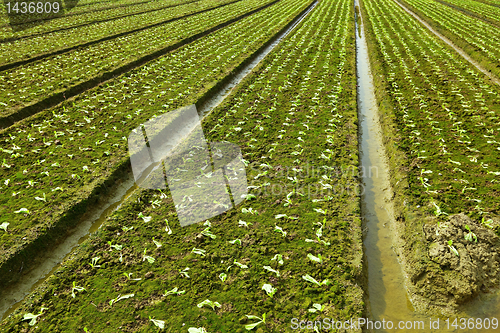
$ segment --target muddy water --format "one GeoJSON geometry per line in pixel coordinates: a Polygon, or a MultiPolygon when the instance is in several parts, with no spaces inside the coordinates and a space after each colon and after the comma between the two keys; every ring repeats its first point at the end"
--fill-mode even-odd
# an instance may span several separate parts
{"type": "MultiPolygon", "coordinates": [[[[393,234],[391,230],[391,224],[393,220],[393,209],[390,201],[391,193],[388,169],[382,140],[381,129],[378,118],[378,112],[370,70],[367,46],[365,41],[363,28],[361,26],[356,37],[359,117],[360,121],[360,157],[363,174],[363,183],[365,190],[362,196],[362,213],[367,231],[364,241],[368,274],[368,315],[371,321],[392,321],[395,327],[399,321],[409,321],[424,320],[428,323],[428,318],[422,317],[415,314],[407,295],[402,271],[393,248],[393,234]]],[[[373,329],[378,332],[390,331],[392,330],[373,329]]],[[[362,20],[357,19],[358,23],[362,24],[362,20]]]]}
{"type": "MultiPolygon", "coordinates": [[[[39,286],[60,267],[62,261],[70,257],[75,249],[104,223],[107,217],[121,206],[138,188],[134,179],[134,175],[130,172],[124,176],[120,184],[116,186],[100,204],[83,216],[77,227],[70,231],[64,241],[47,250],[45,255],[39,258],[34,268],[25,272],[22,278],[14,285],[0,291],[0,315],[2,320],[15,311],[27,296],[39,286]]],[[[318,2],[316,0],[306,12],[294,21],[286,30],[274,37],[268,45],[251,59],[244,67],[234,74],[232,78],[216,92],[204,103],[198,107],[198,112],[201,118],[205,117],[227,97],[233,88],[239,84],[266,55],[270,52],[315,8],[318,2]]],[[[154,171],[155,164],[147,170],[154,171]]],[[[142,175],[142,180],[149,175],[142,175]]]]}
{"type": "MultiPolygon", "coordinates": [[[[358,101],[360,129],[360,158],[363,175],[364,192],[361,205],[366,231],[364,246],[367,261],[368,289],[367,313],[370,321],[381,321],[382,328],[367,329],[371,332],[485,332],[500,331],[500,328],[496,330],[478,329],[457,329],[452,325],[455,318],[450,318],[448,323],[445,321],[449,318],[440,317],[437,325],[438,317],[419,314],[414,311],[406,290],[404,276],[397,256],[393,248],[396,236],[393,230],[394,214],[391,202],[392,191],[390,186],[388,168],[378,115],[378,111],[370,69],[367,47],[361,20],[357,19],[361,26],[357,29],[356,43],[357,51],[358,101]],[[393,328],[389,329],[389,321],[392,322],[393,328]],[[417,325],[422,325],[421,329],[416,329],[417,325]],[[383,319],[386,323],[384,330],[383,319]],[[430,320],[433,322],[433,329],[430,320]]],[[[469,318],[496,318],[500,320],[500,301],[499,292],[481,295],[459,310],[469,318]]]]}

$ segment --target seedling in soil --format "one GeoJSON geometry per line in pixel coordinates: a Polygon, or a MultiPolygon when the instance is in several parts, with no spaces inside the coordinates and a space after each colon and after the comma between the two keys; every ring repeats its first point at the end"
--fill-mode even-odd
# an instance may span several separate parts
{"type": "Polygon", "coordinates": [[[321,254],[318,255],[318,257],[315,256],[310,253],[308,253],[307,258],[308,258],[313,261],[320,263],[324,262],[323,261],[321,254]]]}
{"type": "Polygon", "coordinates": [[[309,312],[314,313],[319,311],[320,312],[324,311],[325,305],[321,305],[321,304],[316,303],[312,305],[314,306],[313,307],[308,309],[309,312]]]}
{"type": "Polygon", "coordinates": [[[262,288],[262,290],[266,291],[266,292],[269,297],[273,297],[273,296],[276,292],[278,290],[271,285],[269,284],[264,284],[262,288]]]}
{"type": "Polygon", "coordinates": [[[177,295],[181,295],[185,293],[185,290],[180,291],[179,292],[177,287],[173,288],[173,289],[169,291],[165,291],[165,294],[162,296],[177,295]]]}
{"type": "Polygon", "coordinates": [[[249,266],[240,263],[236,261],[234,261],[234,264],[243,269],[247,269],[248,267],[249,266]]]}
{"type": "Polygon", "coordinates": [[[469,232],[465,235],[465,239],[471,242],[472,242],[473,238],[477,244],[477,237],[470,229],[468,225],[465,225],[465,227],[469,232]]]}
{"type": "Polygon", "coordinates": [[[227,275],[226,273],[222,273],[218,275],[220,276],[219,277],[222,282],[225,282],[226,278],[227,280],[227,275]]]}
{"type": "Polygon", "coordinates": [[[10,223],[6,222],[5,222],[0,225],[0,229],[2,229],[6,232],[7,232],[7,228],[10,223]]]}
{"type": "Polygon", "coordinates": [[[141,278],[136,278],[132,279],[131,276],[134,273],[125,273],[125,272],[122,274],[126,276],[128,280],[137,281],[141,280],[141,278]]]}
{"type": "Polygon", "coordinates": [[[186,269],[180,270],[179,269],[179,273],[183,276],[187,278],[191,278],[190,277],[187,272],[190,268],[188,267],[184,268],[186,269]]]}
{"type": "Polygon", "coordinates": [[[205,305],[207,305],[211,307],[215,312],[215,307],[221,307],[221,305],[220,303],[211,301],[207,299],[208,300],[206,300],[202,302],[197,305],[200,309],[201,308],[205,305]]]}
{"type": "Polygon", "coordinates": [[[152,239],[157,248],[159,248],[163,245],[162,244],[154,239],[154,236],[152,239]]]}
{"type": "Polygon", "coordinates": [[[117,245],[119,244],[112,245],[112,242],[110,241],[106,242],[108,243],[109,246],[110,244],[110,250],[108,251],[112,251],[114,249],[118,250],[122,250],[123,245],[122,247],[122,245],[117,245]]]}
{"type": "Polygon", "coordinates": [[[204,256],[206,255],[206,250],[194,248],[192,249],[192,253],[198,254],[204,256]]]}
{"type": "Polygon", "coordinates": [[[210,227],[205,228],[201,233],[204,236],[209,237],[213,239],[217,238],[216,237],[216,235],[214,235],[214,234],[210,232],[210,227]]]}
{"type": "Polygon", "coordinates": [[[266,316],[265,312],[262,316],[262,318],[260,318],[254,315],[247,315],[245,316],[249,319],[254,319],[259,320],[258,322],[251,324],[244,325],[247,330],[251,330],[257,326],[258,325],[262,323],[266,324],[265,323],[266,316]]]}
{"type": "Polygon", "coordinates": [[[21,213],[30,214],[29,210],[26,208],[22,208],[16,211],[13,212],[17,214],[21,213]]]}
{"type": "Polygon", "coordinates": [[[241,244],[242,244],[240,239],[236,239],[228,242],[232,244],[237,244],[241,246],[241,244]]]}
{"type": "Polygon", "coordinates": [[[197,328],[191,327],[188,329],[188,333],[208,333],[204,327],[197,328]]]}
{"type": "Polygon", "coordinates": [[[482,224],[487,227],[491,229],[494,227],[491,225],[493,222],[493,220],[491,219],[489,219],[485,221],[485,220],[484,216],[481,221],[482,224]]]}
{"type": "Polygon", "coordinates": [[[284,264],[283,257],[281,254],[277,254],[270,260],[277,260],[279,264],[279,265],[283,265],[284,264]]]}
{"type": "Polygon", "coordinates": [[[169,226],[168,220],[166,219],[165,218],[166,226],[165,230],[169,235],[172,234],[172,231],[170,227],[169,226]]]}
{"type": "Polygon", "coordinates": [[[302,278],[307,281],[316,284],[317,286],[326,285],[327,285],[331,282],[327,279],[323,280],[321,283],[314,279],[314,278],[307,274],[308,275],[303,276],[302,278]]]}
{"type": "Polygon", "coordinates": [[[142,218],[144,222],[146,222],[147,223],[148,222],[153,218],[149,216],[144,216],[141,211],[138,215],[138,218],[142,218]]]}
{"type": "Polygon", "coordinates": [[[28,313],[24,315],[22,320],[30,320],[29,324],[30,326],[34,326],[36,324],[37,318],[38,317],[43,314],[44,310],[46,310],[49,308],[42,307],[39,313],[40,314],[35,315],[31,313],[28,313]]]}
{"type": "Polygon", "coordinates": [[[77,286],[76,287],[76,283],[74,280],[73,284],[72,293],[72,297],[74,298],[76,297],[75,292],[75,290],[79,292],[84,291],[85,289],[85,288],[77,286]]]}
{"type": "Polygon", "coordinates": [[[284,230],[280,227],[276,225],[275,224],[275,229],[273,229],[277,232],[281,232],[282,236],[285,237],[286,237],[287,233],[288,232],[282,231],[284,230]]]}
{"type": "Polygon", "coordinates": [[[453,244],[453,241],[452,240],[448,240],[448,246],[453,253],[458,256],[459,256],[459,254],[455,247],[451,244],[453,244]]]}
{"type": "Polygon", "coordinates": [[[263,268],[271,272],[275,273],[278,278],[280,275],[279,271],[274,270],[272,267],[268,266],[263,266],[263,268]]]}
{"type": "Polygon", "coordinates": [[[128,294],[121,296],[120,294],[117,298],[110,300],[109,305],[111,306],[115,303],[123,299],[125,299],[129,298],[134,297],[135,294],[128,294]]]}
{"type": "Polygon", "coordinates": [[[434,213],[436,216],[437,217],[444,214],[444,215],[448,215],[448,214],[442,211],[441,210],[439,206],[437,206],[433,201],[433,205],[436,207],[436,211],[434,213]]]}
{"type": "Polygon", "coordinates": [[[153,319],[149,316],[150,321],[152,321],[155,325],[156,326],[160,328],[160,329],[164,329],[165,327],[165,321],[153,319]]]}
{"type": "Polygon", "coordinates": [[[97,268],[102,266],[98,265],[97,266],[97,261],[101,258],[99,257],[93,257],[90,264],[89,265],[93,268],[97,268]]]}
{"type": "Polygon", "coordinates": [[[246,209],[248,208],[242,208],[242,213],[258,214],[258,211],[257,211],[250,207],[251,208],[246,209]]]}
{"type": "Polygon", "coordinates": [[[151,264],[155,262],[155,258],[152,257],[147,255],[146,254],[147,249],[145,249],[144,252],[143,257],[143,261],[148,260],[149,263],[151,264]]]}
{"type": "Polygon", "coordinates": [[[252,223],[248,223],[244,221],[240,220],[239,221],[238,223],[240,227],[244,227],[249,228],[249,225],[252,225],[252,223]]]}

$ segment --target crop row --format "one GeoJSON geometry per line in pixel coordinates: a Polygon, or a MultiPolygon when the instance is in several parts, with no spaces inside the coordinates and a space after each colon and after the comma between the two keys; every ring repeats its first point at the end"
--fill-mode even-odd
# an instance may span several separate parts
{"type": "Polygon", "coordinates": [[[442,3],[448,3],[455,7],[459,10],[464,10],[470,12],[471,14],[484,19],[500,27],[500,8],[479,2],[468,0],[447,0],[442,3]]]}
{"type": "Polygon", "coordinates": [[[268,41],[310,3],[302,0],[286,0],[265,9],[179,49],[77,97],[74,101],[64,103],[56,108],[42,112],[28,120],[19,122],[1,134],[2,187],[0,205],[10,205],[2,214],[1,221],[10,223],[8,233],[1,234],[1,245],[2,261],[6,261],[21,247],[32,242],[58,224],[75,223],[73,214],[78,214],[93,197],[92,193],[129,162],[125,141],[130,131],[155,114],[159,114],[186,104],[194,103],[261,46],[268,41]]]}
{"type": "Polygon", "coordinates": [[[438,2],[431,0],[401,0],[402,3],[408,5],[409,8],[431,24],[436,30],[451,40],[455,44],[463,49],[474,59],[497,76],[500,77],[500,30],[498,27],[469,16],[438,2]]]}
{"type": "Polygon", "coordinates": [[[76,13],[73,10],[60,17],[49,20],[43,24],[34,23],[32,27],[27,28],[28,22],[24,18],[23,22],[23,29],[19,31],[15,31],[9,26],[0,27],[0,42],[10,41],[35,35],[50,33],[59,30],[67,30],[73,27],[103,21],[109,21],[128,16],[152,12],[161,10],[184,4],[193,2],[193,0],[171,0],[169,1],[152,1],[141,3],[137,5],[131,4],[127,6],[122,5],[108,9],[104,9],[89,10],[84,12],[76,13]]]}
{"type": "Polygon", "coordinates": [[[137,29],[147,28],[173,19],[200,12],[200,11],[218,7],[228,3],[234,2],[234,0],[217,0],[192,3],[180,6],[169,8],[155,12],[135,15],[122,18],[115,20],[84,26],[69,30],[58,31],[31,38],[23,39],[0,44],[0,64],[16,62],[39,55],[54,52],[59,50],[66,49],[94,41],[99,41],[102,39],[108,39],[114,35],[124,34],[129,31],[133,31],[137,29]]]}
{"type": "MultiPolygon", "coordinates": [[[[0,104],[4,109],[0,114],[2,118],[9,116],[22,108],[65,91],[78,84],[90,81],[120,67],[126,67],[131,63],[146,56],[198,34],[257,9],[270,3],[275,0],[250,0],[238,2],[200,14],[117,38],[48,58],[13,69],[0,72],[0,77],[4,83],[3,88],[4,93],[0,99],[0,104]]],[[[199,6],[213,5],[213,0],[204,0],[199,2],[199,6]]]]}
{"type": "Polygon", "coordinates": [[[291,36],[287,37],[231,95],[228,101],[211,113],[202,125],[209,142],[228,140],[241,146],[250,192],[244,202],[234,210],[205,222],[181,228],[175,213],[176,208],[169,191],[144,190],[137,193],[107,221],[105,226],[87,241],[75,260],[69,262],[40,289],[29,310],[27,305],[3,323],[5,328],[20,329],[29,327],[27,321],[19,323],[27,311],[39,314],[40,308],[47,308],[37,320],[39,329],[58,329],[69,331],[85,327],[91,332],[120,326],[125,331],[144,331],[163,326],[169,332],[242,332],[255,328],[259,331],[281,331],[289,328],[293,317],[315,319],[327,315],[337,321],[362,315],[362,292],[355,279],[361,272],[361,236],[358,198],[354,191],[330,191],[334,187],[355,187],[357,180],[354,176],[338,177],[332,165],[357,168],[356,87],[352,1],[337,1],[322,1],[291,36]],[[317,193],[306,193],[305,189],[315,184],[317,193]],[[62,319],[56,315],[63,306],[66,316],[62,319]]]}
{"type": "MultiPolygon", "coordinates": [[[[384,80],[377,81],[383,92],[378,98],[385,100],[383,112],[388,147],[394,171],[392,182],[398,196],[402,233],[406,243],[402,250],[406,257],[406,268],[410,281],[410,294],[425,298],[432,304],[445,307],[456,306],[476,293],[491,282],[466,271],[469,263],[491,259],[476,256],[476,250],[488,248],[488,237],[492,237],[493,219],[500,214],[500,154],[494,152],[500,151],[500,89],[425,28],[391,0],[378,1],[363,0],[369,23],[368,29],[374,55],[373,65],[384,80]],[[421,233],[430,216],[441,220],[444,232],[447,225],[446,216],[465,212],[472,219],[469,225],[478,234],[487,235],[474,245],[462,235],[467,232],[465,225],[451,237],[433,245],[426,241],[435,236],[421,233]],[[454,257],[450,244],[460,251],[460,263],[459,267],[431,256],[430,247],[442,248],[444,257],[448,252],[454,257]],[[392,123],[396,128],[389,130],[392,123]],[[457,287],[458,282],[465,288],[457,287]]],[[[429,311],[424,307],[418,306],[420,311],[429,311]]]]}

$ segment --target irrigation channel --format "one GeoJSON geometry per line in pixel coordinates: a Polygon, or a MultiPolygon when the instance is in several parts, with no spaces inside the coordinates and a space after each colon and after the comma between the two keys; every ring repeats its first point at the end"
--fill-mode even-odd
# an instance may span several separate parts
{"type": "MultiPolygon", "coordinates": [[[[15,311],[22,303],[24,299],[40,285],[61,266],[62,262],[71,256],[78,246],[100,227],[113,212],[120,208],[123,203],[138,189],[132,171],[124,175],[120,183],[111,190],[105,199],[101,200],[99,204],[83,215],[78,225],[65,236],[64,240],[50,248],[45,252],[43,257],[37,259],[37,263],[33,268],[26,270],[21,279],[14,284],[0,291],[0,315],[2,320],[15,311]]],[[[204,118],[224,100],[230,93],[259,63],[269,53],[315,8],[318,2],[316,1],[299,17],[291,23],[287,29],[277,35],[259,52],[253,55],[246,65],[233,73],[230,79],[226,82],[197,108],[200,118],[204,118]]],[[[144,175],[140,178],[145,178],[149,175],[144,175]]],[[[152,173],[153,168],[147,170],[152,173]]]]}
{"type": "MultiPolygon", "coordinates": [[[[405,280],[398,257],[393,247],[397,236],[394,231],[394,213],[391,199],[392,191],[389,179],[389,170],[382,138],[382,134],[369,59],[369,54],[361,16],[356,21],[356,55],[358,88],[359,140],[360,160],[363,179],[364,192],[361,198],[361,212],[367,231],[364,238],[364,248],[368,274],[367,292],[368,296],[367,305],[367,316],[372,321],[391,321],[394,325],[394,329],[373,329],[377,332],[416,332],[415,323],[424,322],[425,329],[418,331],[433,332],[454,332],[453,327],[448,330],[445,322],[446,318],[440,316],[439,329],[430,329],[430,316],[416,313],[408,296],[405,280]],[[405,328],[413,325],[412,329],[407,328],[397,329],[400,321],[405,328]]],[[[498,294],[481,295],[463,308],[461,312],[472,318],[500,318],[500,298],[498,294]]],[[[466,330],[460,332],[486,332],[487,330],[466,330]]],[[[439,318],[435,315],[431,317],[434,322],[439,318]]],[[[359,2],[355,1],[356,7],[359,2]]]]}

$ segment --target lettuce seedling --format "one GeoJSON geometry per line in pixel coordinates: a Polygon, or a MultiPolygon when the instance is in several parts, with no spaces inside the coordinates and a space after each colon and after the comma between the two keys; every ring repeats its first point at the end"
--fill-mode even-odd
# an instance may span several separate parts
{"type": "Polygon", "coordinates": [[[75,290],[79,292],[84,291],[85,289],[85,288],[77,286],[76,287],[76,283],[74,280],[73,284],[72,293],[72,297],[74,298],[76,297],[75,292],[75,290]]]}
{"type": "Polygon", "coordinates": [[[10,223],[6,222],[5,222],[0,225],[0,229],[2,229],[6,232],[7,232],[7,228],[10,223]]]}
{"type": "Polygon", "coordinates": [[[325,306],[326,305],[317,304],[319,303],[314,303],[312,308],[309,308],[308,311],[312,313],[314,313],[318,311],[322,312],[324,310],[325,306]]]}
{"type": "Polygon", "coordinates": [[[266,291],[267,295],[271,297],[276,293],[277,289],[272,286],[273,285],[268,284],[264,284],[262,288],[262,290],[266,291]]]}
{"type": "Polygon", "coordinates": [[[191,268],[187,267],[183,270],[179,270],[179,273],[183,276],[187,278],[191,278],[190,277],[187,272],[187,271],[191,268]]]}
{"type": "Polygon", "coordinates": [[[307,281],[315,284],[319,286],[323,285],[327,285],[331,282],[327,279],[323,280],[321,283],[314,279],[314,278],[307,274],[308,275],[302,276],[303,279],[307,281]]]}
{"type": "Polygon", "coordinates": [[[240,239],[234,239],[236,240],[229,241],[229,243],[234,244],[239,244],[241,247],[241,243],[242,244],[240,239]]]}
{"type": "Polygon", "coordinates": [[[97,261],[101,258],[99,257],[93,257],[90,264],[89,265],[93,268],[97,268],[102,266],[98,265],[97,266],[97,261]]]}
{"type": "Polygon", "coordinates": [[[169,291],[165,291],[165,294],[162,296],[177,295],[181,295],[185,293],[186,291],[184,290],[180,291],[179,292],[177,287],[173,288],[173,289],[169,291]]]}
{"type": "Polygon", "coordinates": [[[247,269],[248,267],[249,266],[240,263],[236,261],[234,261],[234,264],[243,269],[247,269]]]}
{"type": "Polygon", "coordinates": [[[286,237],[287,233],[288,232],[286,232],[280,227],[276,225],[275,224],[275,228],[274,231],[277,232],[281,232],[282,236],[285,237],[286,237]]]}
{"type": "Polygon", "coordinates": [[[485,219],[486,218],[482,217],[481,223],[485,226],[491,229],[494,227],[491,225],[493,222],[493,220],[491,219],[489,219],[485,221],[485,219]]]}
{"type": "Polygon", "coordinates": [[[277,254],[270,260],[274,261],[272,260],[276,260],[278,261],[279,265],[283,265],[284,264],[283,257],[281,254],[277,254]]]}
{"type": "Polygon", "coordinates": [[[207,299],[206,300],[202,302],[197,305],[200,309],[201,308],[205,305],[211,306],[214,311],[215,309],[215,307],[221,307],[221,304],[217,302],[213,302],[207,299]]]}
{"type": "Polygon", "coordinates": [[[166,226],[165,230],[169,235],[172,234],[172,231],[170,227],[169,226],[168,220],[166,219],[165,218],[166,226]]]}
{"type": "Polygon", "coordinates": [[[154,239],[154,236],[152,239],[154,244],[155,244],[157,248],[159,248],[163,245],[162,244],[154,239]]]}
{"type": "Polygon", "coordinates": [[[268,266],[263,266],[263,268],[267,270],[276,274],[278,278],[280,275],[279,271],[274,270],[272,267],[268,266]]]}
{"type": "Polygon", "coordinates": [[[143,261],[148,260],[149,263],[151,264],[155,262],[155,258],[152,257],[147,255],[146,254],[147,249],[145,249],[144,252],[143,257],[143,261]]]}
{"type": "Polygon", "coordinates": [[[191,327],[188,329],[188,333],[208,333],[204,327],[197,328],[191,327]]]}
{"type": "Polygon", "coordinates": [[[115,303],[123,299],[125,299],[129,298],[134,297],[135,294],[128,294],[121,296],[120,294],[117,298],[110,300],[109,305],[111,306],[115,303]]]}
{"type": "Polygon", "coordinates": [[[214,234],[210,232],[210,227],[208,227],[204,229],[201,233],[203,236],[210,237],[212,239],[216,239],[216,235],[214,235],[214,234]]]}
{"type": "Polygon", "coordinates": [[[318,255],[318,257],[315,256],[310,253],[308,253],[307,258],[308,258],[313,261],[320,263],[322,263],[323,262],[321,254],[318,255]]]}
{"type": "Polygon", "coordinates": [[[459,254],[455,247],[451,244],[453,244],[453,241],[452,240],[448,240],[448,246],[453,253],[458,256],[459,256],[459,254]]]}
{"type": "Polygon", "coordinates": [[[29,210],[26,208],[22,208],[16,211],[14,211],[14,213],[19,214],[19,213],[23,213],[30,214],[29,210]]]}
{"type": "Polygon", "coordinates": [[[266,324],[265,323],[266,316],[265,312],[262,316],[262,318],[260,318],[254,315],[247,315],[245,316],[249,319],[254,319],[259,320],[258,322],[251,324],[244,325],[247,330],[251,330],[257,326],[258,325],[262,323],[266,324]]]}
{"type": "Polygon", "coordinates": [[[477,237],[470,229],[468,225],[465,225],[465,227],[469,232],[465,235],[465,239],[471,242],[472,242],[473,238],[474,238],[474,239],[477,244],[477,237]]]}
{"type": "Polygon", "coordinates": [[[223,283],[224,282],[225,282],[227,278],[227,274],[225,273],[221,273],[220,275],[219,273],[219,277],[223,283]]]}
{"type": "Polygon", "coordinates": [[[149,317],[150,321],[152,321],[155,325],[156,326],[160,328],[160,329],[164,329],[165,327],[165,321],[160,320],[152,319],[150,315],[149,317]]]}
{"type": "Polygon", "coordinates": [[[136,278],[132,279],[131,276],[134,273],[125,273],[125,272],[122,274],[126,276],[128,280],[137,281],[141,280],[141,278],[136,278]]]}
{"type": "Polygon", "coordinates": [[[201,249],[193,248],[191,252],[197,254],[204,256],[206,255],[206,250],[201,249]]]}
{"type": "Polygon", "coordinates": [[[33,326],[36,324],[37,318],[38,317],[43,314],[44,310],[46,310],[49,308],[42,307],[37,315],[31,314],[33,313],[28,313],[24,315],[22,320],[30,320],[29,325],[29,326],[33,326]]]}

